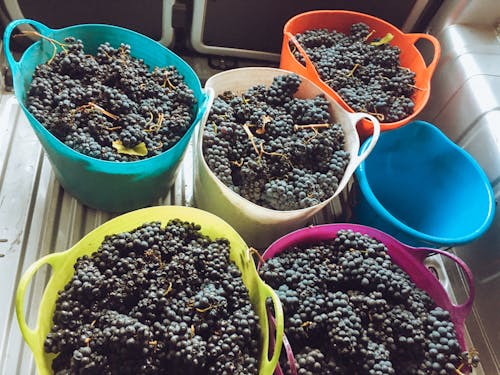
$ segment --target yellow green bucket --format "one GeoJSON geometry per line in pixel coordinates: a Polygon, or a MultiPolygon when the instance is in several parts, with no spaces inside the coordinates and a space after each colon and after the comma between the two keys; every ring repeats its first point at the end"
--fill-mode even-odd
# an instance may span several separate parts
{"type": "Polygon", "coordinates": [[[260,375],[269,375],[273,373],[276,367],[281,350],[284,326],[282,305],[273,289],[262,281],[259,276],[247,245],[237,232],[228,224],[218,217],[200,209],[180,206],[158,206],[137,210],[117,217],[103,224],[89,233],[71,248],[63,252],[52,253],[38,260],[27,269],[21,278],[16,293],[16,312],[19,325],[24,338],[33,353],[39,375],[53,374],[51,365],[55,355],[44,353],[44,341],[51,328],[53,323],[52,319],[58,294],[71,279],[74,272],[74,265],[79,257],[91,254],[96,251],[106,236],[134,229],[147,222],[159,221],[164,225],[170,220],[176,218],[201,225],[201,233],[212,238],[227,238],[230,243],[230,260],[236,264],[241,272],[243,281],[249,292],[250,300],[258,316],[261,329],[260,375]],[[25,321],[24,306],[25,294],[34,275],[43,265],[51,265],[52,273],[43,293],[39,308],[35,327],[31,329],[25,321]],[[273,301],[277,329],[274,337],[270,340],[268,315],[266,309],[266,302],[269,298],[273,301]]]}

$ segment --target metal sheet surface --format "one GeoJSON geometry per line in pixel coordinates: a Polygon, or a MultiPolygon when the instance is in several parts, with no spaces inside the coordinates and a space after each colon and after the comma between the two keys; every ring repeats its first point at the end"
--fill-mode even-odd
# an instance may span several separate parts
{"type": "MultiPolygon", "coordinates": [[[[497,37],[497,33],[493,27],[477,27],[465,25],[452,25],[444,29],[438,36],[441,46],[441,57],[437,68],[433,75],[431,86],[431,98],[420,116],[432,120],[436,118],[448,103],[462,90],[466,90],[468,81],[474,79],[482,79],[487,80],[491,77],[500,77],[500,41],[497,37]]],[[[489,93],[480,91],[476,92],[479,103],[489,93]]],[[[483,109],[477,106],[467,108],[473,111],[479,111],[483,109]]]]}
{"type": "Polygon", "coordinates": [[[466,81],[459,91],[455,93],[439,112],[431,122],[443,130],[453,141],[458,142],[465,136],[466,132],[476,125],[481,118],[491,111],[500,110],[500,76],[491,76],[481,75],[470,78],[466,81]]]}
{"type": "MultiPolygon", "coordinates": [[[[484,236],[471,243],[451,249],[467,263],[475,278],[476,296],[472,311],[467,321],[467,328],[470,335],[471,347],[478,349],[481,357],[481,368],[474,373],[481,374],[500,374],[500,330],[497,313],[500,308],[500,210],[498,203],[500,196],[500,41],[497,37],[497,30],[491,25],[465,25],[455,24],[447,27],[437,35],[443,48],[443,54],[432,80],[432,91],[430,100],[422,114],[422,118],[438,126],[454,141],[471,154],[484,170],[495,192],[496,203],[496,212],[491,226],[484,236]]],[[[467,290],[463,275],[455,265],[445,262],[446,272],[458,301],[464,301],[467,295],[467,290]]],[[[470,196],[470,204],[474,204],[474,197],[470,196]]]]}

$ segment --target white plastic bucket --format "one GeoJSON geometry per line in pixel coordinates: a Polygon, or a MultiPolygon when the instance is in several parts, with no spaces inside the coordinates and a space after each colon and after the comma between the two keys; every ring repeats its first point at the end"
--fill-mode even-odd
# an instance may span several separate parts
{"type": "MultiPolygon", "coordinates": [[[[342,126],[345,136],[345,150],[350,154],[350,159],[343,176],[336,191],[331,197],[316,205],[306,208],[287,211],[276,210],[262,207],[242,197],[223,184],[209,168],[203,156],[202,147],[204,129],[209,115],[209,110],[206,111],[200,126],[195,149],[194,199],[197,207],[213,213],[222,218],[232,225],[245,240],[247,244],[258,249],[263,249],[275,240],[293,230],[306,226],[310,221],[313,215],[335,200],[347,185],[358,165],[370,154],[378,139],[380,132],[380,126],[378,120],[369,114],[361,113],[349,113],[308,79],[302,77],[302,82],[295,96],[301,98],[312,98],[323,93],[329,102],[329,108],[333,119],[342,126]],[[374,130],[370,145],[359,156],[360,141],[355,125],[362,119],[369,119],[374,125],[374,130]]],[[[251,67],[230,70],[216,74],[206,82],[205,89],[214,91],[213,97],[228,91],[239,94],[258,84],[269,86],[275,77],[286,74],[292,74],[288,71],[274,68],[251,67]]],[[[213,103],[209,102],[209,109],[213,103]]]]}

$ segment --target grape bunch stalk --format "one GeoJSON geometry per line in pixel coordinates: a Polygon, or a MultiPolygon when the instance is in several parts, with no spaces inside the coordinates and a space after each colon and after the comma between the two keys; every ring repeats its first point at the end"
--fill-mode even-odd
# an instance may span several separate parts
{"type": "Polygon", "coordinates": [[[175,66],[159,67],[149,67],[143,60],[132,56],[130,45],[122,44],[116,49],[107,42],[98,46],[95,55],[85,53],[83,41],[70,37],[65,39],[64,43],[43,37],[51,43],[54,48],[54,54],[47,62],[36,67],[26,98],[26,105],[31,114],[52,134],[67,146],[85,155],[102,160],[122,162],[140,160],[158,155],[168,150],[181,139],[193,122],[197,101],[191,88],[187,85],[175,66]],[[62,49],[56,54],[58,48],[62,49]]]}
{"type": "Polygon", "coordinates": [[[294,97],[301,83],[301,79],[296,73],[276,76],[268,88],[263,85],[255,85],[240,95],[228,91],[216,97],[210,111],[203,133],[203,155],[210,169],[223,184],[244,198],[260,206],[277,210],[292,210],[310,207],[320,203],[334,195],[343,177],[350,155],[345,149],[345,136],[342,126],[331,117],[329,110],[329,103],[323,95],[305,99],[294,97]]]}

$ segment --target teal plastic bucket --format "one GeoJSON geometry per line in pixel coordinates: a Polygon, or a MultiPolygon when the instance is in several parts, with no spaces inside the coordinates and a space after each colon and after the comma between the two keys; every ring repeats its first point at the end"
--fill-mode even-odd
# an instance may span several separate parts
{"type": "MultiPolygon", "coordinates": [[[[458,245],[473,241],[482,235],[490,226],[494,216],[495,202],[493,191],[486,175],[476,161],[465,151],[450,140],[435,125],[422,121],[415,121],[401,128],[381,134],[378,143],[368,158],[361,163],[355,172],[359,186],[354,212],[354,222],[374,227],[392,235],[402,242],[415,246],[427,246],[438,247],[458,245]]],[[[367,140],[360,150],[370,145],[367,140]]]]}
{"type": "Polygon", "coordinates": [[[101,24],[82,24],[54,30],[36,21],[25,19],[12,21],[6,28],[3,39],[7,60],[12,72],[15,95],[42,145],[58,180],[64,189],[84,204],[93,208],[113,212],[123,212],[150,205],[166,194],[174,182],[183,156],[196,125],[202,117],[207,107],[208,97],[203,90],[196,74],[187,63],[171,51],[157,42],[143,35],[124,28],[101,24]],[[26,96],[36,66],[50,60],[54,48],[49,41],[42,39],[33,44],[26,50],[17,62],[10,51],[10,37],[15,28],[24,24],[28,24],[35,28],[42,36],[61,41],[67,37],[74,37],[83,41],[87,53],[94,54],[101,43],[108,42],[116,49],[122,43],[131,45],[131,56],[142,59],[151,67],[175,66],[196,97],[195,119],[186,133],[172,148],[161,154],[150,158],[132,162],[113,162],[92,158],[75,151],[57,139],[28,111],[25,105],[26,96]]]}

